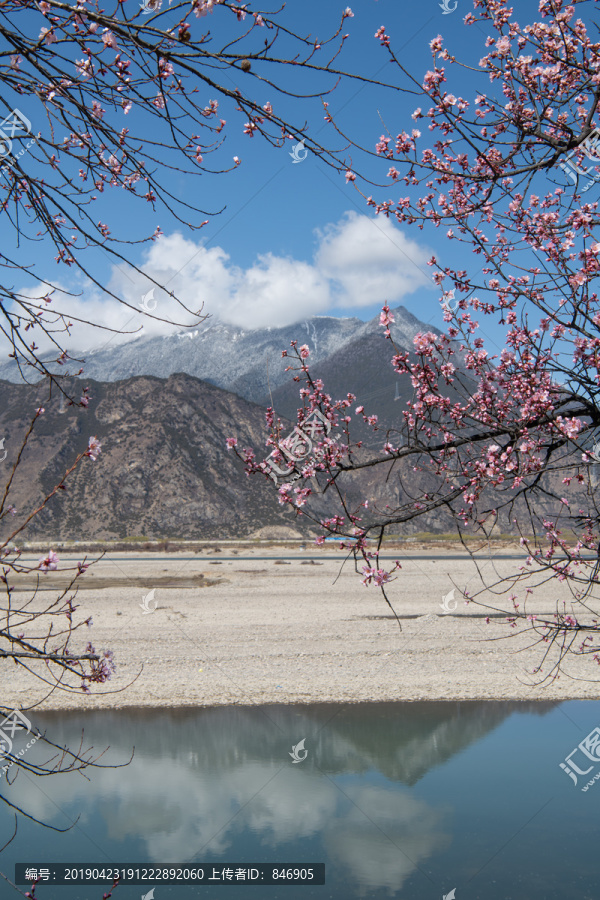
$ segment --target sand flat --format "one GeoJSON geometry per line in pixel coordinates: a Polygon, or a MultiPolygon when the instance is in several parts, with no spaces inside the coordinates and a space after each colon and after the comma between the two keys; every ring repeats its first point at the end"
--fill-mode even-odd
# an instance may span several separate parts
{"type": "MultiPolygon", "coordinates": [[[[44,700],[49,688],[7,661],[2,666],[3,697],[25,709],[41,701],[40,709],[206,706],[238,704],[467,699],[599,699],[598,667],[591,659],[571,661],[567,670],[580,681],[564,676],[543,687],[532,672],[541,663],[542,645],[528,649],[533,635],[512,635],[503,616],[464,602],[459,593],[465,587],[474,592],[480,582],[470,557],[449,559],[457,550],[435,550],[435,560],[425,558],[432,550],[397,552],[404,568],[388,592],[403,625],[401,630],[377,587],[363,587],[352,563],[324,559],[339,552],[330,545],[321,549],[239,548],[239,558],[229,559],[232,547],[222,545],[222,553],[160,555],[120,553],[93,566],[93,577],[78,597],[80,618],[93,617],[93,625],[80,631],[79,648],[90,639],[98,650],[112,649],[118,671],[106,685],[92,686],[92,695],[56,691],[44,700]],[[457,606],[453,614],[444,614],[440,602],[455,587],[457,606]],[[140,604],[149,591],[154,590],[154,612],[144,614],[140,604]],[[293,557],[287,564],[275,559],[284,554],[293,557]],[[309,556],[322,557],[315,565],[309,556]]],[[[569,587],[554,580],[535,591],[527,612],[552,615],[559,599],[570,603],[569,587]]],[[[480,563],[490,580],[517,570],[520,563],[498,552],[492,561],[480,563]]],[[[48,573],[41,584],[49,588],[65,581],[61,573],[48,573]]],[[[488,602],[501,607],[501,599],[488,592],[488,602]]]]}

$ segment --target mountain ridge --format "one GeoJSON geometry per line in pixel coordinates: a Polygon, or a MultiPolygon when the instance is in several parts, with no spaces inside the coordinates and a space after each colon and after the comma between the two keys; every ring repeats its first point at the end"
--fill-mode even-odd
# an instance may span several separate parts
{"type": "MultiPolygon", "coordinates": [[[[174,374],[187,374],[235,393],[249,401],[266,405],[271,391],[291,379],[285,370],[290,361],[280,356],[283,350],[289,349],[291,341],[297,340],[299,346],[307,344],[311,352],[311,364],[320,363],[350,343],[374,333],[383,334],[378,315],[365,322],[355,317],[315,316],[288,326],[248,330],[217,321],[213,324],[159,337],[140,338],[113,348],[94,351],[84,356],[84,377],[100,382],[115,382],[142,375],[150,375],[165,379],[174,374]]],[[[422,328],[430,328],[400,305],[393,311],[397,322],[390,327],[395,341],[408,350],[412,347],[412,339],[422,328]]],[[[0,379],[19,384],[22,379],[14,361],[0,366],[0,379]]],[[[56,373],[64,375],[66,368],[55,366],[56,373]]],[[[75,350],[71,356],[80,356],[75,350]]]]}

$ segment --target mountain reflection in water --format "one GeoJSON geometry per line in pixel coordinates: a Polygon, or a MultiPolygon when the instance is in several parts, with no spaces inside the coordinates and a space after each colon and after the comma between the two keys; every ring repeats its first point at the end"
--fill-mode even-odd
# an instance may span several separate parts
{"type": "MultiPolygon", "coordinates": [[[[246,707],[203,709],[101,711],[85,713],[31,713],[32,721],[57,743],[78,747],[83,728],[86,744],[100,751],[111,745],[102,762],[106,764],[126,761],[135,747],[134,761],[126,768],[89,770],[89,781],[75,775],[39,779],[21,774],[13,788],[2,782],[2,792],[37,818],[61,828],[80,814],[78,825],[63,837],[33,824],[20,822],[18,837],[0,856],[0,869],[10,875],[13,862],[53,860],[107,865],[113,862],[326,862],[326,887],[263,887],[261,894],[270,898],[375,896],[442,897],[436,861],[450,858],[459,797],[441,773],[448,764],[457,764],[483,742],[487,747],[480,764],[491,766],[492,733],[514,721],[529,722],[528,728],[557,712],[558,703],[486,702],[421,703],[246,707]],[[291,748],[304,738],[307,757],[301,763],[292,763],[291,748]]],[[[206,896],[209,888],[156,887],[156,898],[206,896]]],[[[74,889],[38,887],[40,900],[85,896],[74,889]]],[[[259,887],[220,887],[214,896],[256,897],[259,887]]],[[[549,761],[556,771],[553,787],[565,789],[558,766],[560,752],[549,761]]],[[[2,811],[0,838],[11,833],[10,818],[2,811]]],[[[125,886],[114,897],[139,897],[140,889],[125,886]]],[[[78,889],[92,900],[103,895],[100,888],[78,889]]],[[[29,752],[40,762],[44,754],[36,745],[29,752]]],[[[488,900],[514,895],[487,891],[488,900]]],[[[480,896],[465,889],[456,899],[480,896]]]]}

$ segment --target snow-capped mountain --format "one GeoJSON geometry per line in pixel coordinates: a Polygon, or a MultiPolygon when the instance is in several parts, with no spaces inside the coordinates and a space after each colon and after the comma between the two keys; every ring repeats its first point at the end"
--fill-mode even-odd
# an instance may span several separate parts
{"type": "MultiPolygon", "coordinates": [[[[376,333],[384,334],[378,316],[367,322],[354,318],[317,316],[287,327],[248,330],[209,319],[195,328],[162,337],[140,338],[125,344],[84,354],[84,377],[105,382],[120,381],[134,376],[149,375],[165,378],[176,373],[187,373],[254,402],[265,403],[271,392],[291,378],[285,370],[290,361],[282,358],[281,351],[289,349],[292,339],[309,346],[311,364],[321,363],[357,339],[376,333]]],[[[394,312],[396,323],[391,329],[395,340],[401,347],[412,348],[412,339],[421,330],[430,330],[403,307],[398,307],[394,312]]],[[[0,378],[15,382],[22,380],[15,366],[8,363],[0,367],[0,378]]],[[[72,365],[74,375],[80,366],[72,365]]]]}

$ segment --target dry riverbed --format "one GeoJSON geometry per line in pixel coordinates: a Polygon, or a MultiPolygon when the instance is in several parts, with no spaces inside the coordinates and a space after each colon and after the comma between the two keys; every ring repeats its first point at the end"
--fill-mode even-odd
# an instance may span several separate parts
{"type": "MultiPolygon", "coordinates": [[[[563,676],[546,686],[535,686],[540,677],[531,673],[542,659],[542,644],[528,649],[533,635],[512,635],[504,616],[471,604],[466,606],[459,592],[465,587],[473,593],[480,583],[470,558],[450,559],[457,549],[412,547],[397,552],[403,569],[388,592],[401,621],[401,630],[377,587],[364,588],[351,561],[345,564],[336,547],[298,549],[222,544],[220,554],[209,548],[195,554],[116,553],[96,564],[82,579],[77,616],[94,619],[91,627],[82,629],[74,647],[91,640],[98,650],[112,649],[118,669],[106,685],[92,687],[92,694],[48,692],[48,687],[6,660],[2,665],[2,700],[26,709],[39,701],[42,709],[207,706],[239,704],[465,699],[537,699],[600,698],[600,685],[586,679],[600,677],[592,658],[569,664],[568,671],[582,681],[563,676]],[[444,614],[440,602],[454,588],[457,605],[453,613],[444,614]],[[148,613],[141,606],[144,597],[153,590],[148,613]]],[[[555,580],[535,591],[527,606],[529,612],[552,615],[559,599],[569,603],[568,588],[555,580]]],[[[480,563],[485,577],[491,580],[517,570],[521,562],[504,558],[508,550],[499,550],[493,561],[480,563]]],[[[33,587],[31,576],[13,579],[19,600],[33,587]]],[[[64,585],[61,572],[49,572],[41,582],[48,588],[64,585]]],[[[488,604],[507,610],[506,601],[487,593],[488,604]]]]}

